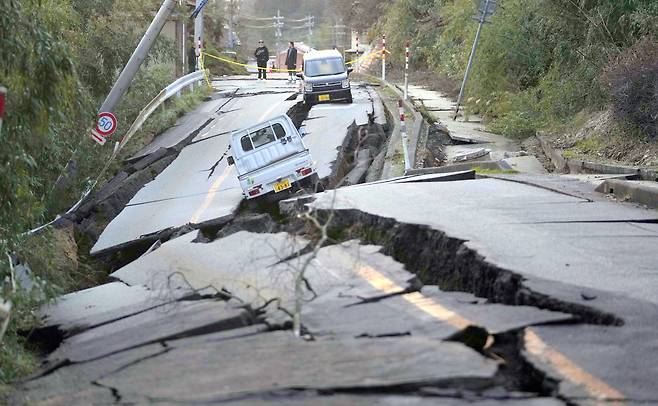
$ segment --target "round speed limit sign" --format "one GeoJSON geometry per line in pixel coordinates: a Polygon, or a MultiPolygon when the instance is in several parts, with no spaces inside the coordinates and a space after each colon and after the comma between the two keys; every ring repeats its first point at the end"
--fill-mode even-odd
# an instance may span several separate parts
{"type": "Polygon", "coordinates": [[[103,112],[98,115],[97,124],[96,129],[98,133],[104,137],[108,137],[116,131],[117,127],[117,119],[112,113],[108,112],[103,112]]]}

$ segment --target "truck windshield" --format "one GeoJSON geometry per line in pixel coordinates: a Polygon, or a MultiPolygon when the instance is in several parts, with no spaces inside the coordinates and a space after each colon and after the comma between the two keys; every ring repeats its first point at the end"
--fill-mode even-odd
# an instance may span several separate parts
{"type": "Polygon", "coordinates": [[[345,67],[343,62],[341,58],[331,58],[329,59],[322,59],[306,61],[305,64],[304,71],[305,75],[309,77],[313,77],[339,74],[345,72],[345,67]]]}

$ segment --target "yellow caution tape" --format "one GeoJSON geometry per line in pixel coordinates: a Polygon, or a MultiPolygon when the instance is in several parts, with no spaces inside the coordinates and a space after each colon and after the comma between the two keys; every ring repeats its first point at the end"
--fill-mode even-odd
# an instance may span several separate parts
{"type": "MultiPolygon", "coordinates": [[[[218,60],[235,65],[247,68],[258,69],[264,69],[256,66],[244,64],[225,58],[203,52],[202,53],[203,55],[218,60]]],[[[286,69],[266,68],[268,71],[279,72],[301,72],[301,69],[294,69],[290,70],[286,69]]]]}
{"type": "MultiPolygon", "coordinates": [[[[202,52],[201,54],[202,56],[201,60],[203,60],[203,57],[207,56],[211,58],[231,64],[242,67],[254,69],[263,69],[256,66],[245,64],[240,63],[230,59],[202,52]]],[[[345,63],[345,65],[351,65],[364,60],[380,57],[383,52],[390,54],[388,50],[384,51],[380,50],[368,54],[356,59],[349,62],[345,63]]],[[[266,68],[268,71],[289,73],[292,72],[301,72],[301,68],[295,69],[288,69],[266,68]]],[[[210,83],[207,77],[207,69],[206,72],[206,80],[210,83]]],[[[203,62],[201,67],[203,70],[203,62]]]]}
{"type": "Polygon", "coordinates": [[[209,75],[209,69],[205,69],[205,64],[204,60],[203,53],[202,53],[200,58],[199,59],[200,69],[203,70],[204,74],[204,77],[208,86],[208,87],[212,87],[211,80],[210,82],[209,75]]]}
{"type": "Polygon", "coordinates": [[[382,51],[381,50],[379,51],[375,51],[371,53],[365,55],[356,59],[346,63],[346,65],[351,65],[361,61],[369,59],[378,58],[381,56],[382,51]]]}

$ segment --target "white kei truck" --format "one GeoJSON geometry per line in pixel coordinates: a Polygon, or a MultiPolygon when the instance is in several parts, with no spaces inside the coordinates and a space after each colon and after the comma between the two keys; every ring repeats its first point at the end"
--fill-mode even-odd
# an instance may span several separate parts
{"type": "Polygon", "coordinates": [[[303,142],[302,135],[287,115],[282,115],[242,130],[236,131],[231,134],[230,149],[233,155],[227,158],[228,164],[236,167],[239,181],[246,199],[254,199],[272,193],[276,194],[296,188],[315,187],[319,180],[310,152],[303,142]]]}

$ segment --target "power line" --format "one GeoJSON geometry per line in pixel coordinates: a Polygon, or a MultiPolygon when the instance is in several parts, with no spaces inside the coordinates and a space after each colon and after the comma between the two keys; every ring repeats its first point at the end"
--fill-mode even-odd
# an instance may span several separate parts
{"type": "Polygon", "coordinates": [[[276,17],[257,17],[246,15],[240,15],[240,17],[246,19],[250,20],[265,21],[269,21],[276,17]]]}
{"type": "Polygon", "coordinates": [[[259,26],[243,25],[243,27],[253,29],[264,29],[275,28],[277,27],[273,24],[269,24],[271,25],[259,26]]]}

